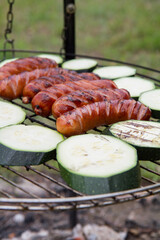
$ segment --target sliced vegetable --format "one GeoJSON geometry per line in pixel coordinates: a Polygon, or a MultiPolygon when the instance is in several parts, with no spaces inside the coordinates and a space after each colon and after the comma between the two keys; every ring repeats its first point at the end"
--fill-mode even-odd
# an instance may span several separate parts
{"type": "Polygon", "coordinates": [[[55,156],[55,150],[58,143],[63,140],[63,136],[56,131],[52,130],[48,128],[35,125],[28,125],[28,126],[20,124],[21,125],[14,125],[3,128],[0,129],[0,165],[13,165],[17,166],[36,165],[54,158],[55,156]]]}
{"type": "Polygon", "coordinates": [[[0,128],[10,125],[22,123],[25,119],[26,115],[25,111],[20,107],[8,102],[2,101],[0,101],[0,128]]]}
{"type": "Polygon", "coordinates": [[[120,140],[114,137],[104,135],[92,134],[83,134],[85,135],[74,136],[69,138],[58,144],[57,149],[57,158],[62,176],[69,186],[77,190],[86,194],[99,194],[118,191],[139,187],[140,183],[140,172],[138,163],[137,158],[137,154],[136,149],[120,140]]]}
{"type": "Polygon", "coordinates": [[[109,67],[104,67],[96,68],[93,72],[98,75],[102,78],[114,79],[124,77],[131,76],[135,75],[136,71],[137,70],[131,67],[125,66],[107,66],[109,67]]]}
{"type": "Polygon", "coordinates": [[[155,119],[156,118],[160,119],[160,89],[156,89],[152,90],[142,93],[139,98],[139,101],[150,108],[152,111],[152,115],[155,119]]]}
{"type": "Polygon", "coordinates": [[[47,58],[55,60],[58,65],[61,65],[63,61],[63,59],[60,55],[54,54],[39,54],[38,56],[40,57],[47,58]]]}
{"type": "Polygon", "coordinates": [[[75,59],[69,60],[63,63],[62,66],[65,69],[78,71],[76,72],[83,72],[87,71],[90,72],[94,70],[97,65],[97,61],[92,59],[82,58],[80,59],[75,59]]]}
{"type": "Polygon", "coordinates": [[[19,58],[11,58],[13,59],[8,59],[4,60],[1,62],[0,63],[0,67],[1,67],[7,63],[11,62],[19,58]]]}
{"type": "Polygon", "coordinates": [[[122,78],[114,80],[114,81],[118,87],[119,88],[123,88],[129,91],[131,97],[137,100],[141,93],[142,93],[149,90],[154,89],[155,89],[155,85],[154,82],[143,78],[137,77],[128,77],[126,78],[122,78]]]}
{"type": "Polygon", "coordinates": [[[133,146],[137,149],[138,155],[139,160],[160,160],[160,123],[156,122],[149,121],[129,120],[127,121],[119,122],[112,125],[109,129],[108,133],[120,139],[125,141],[133,146]]]}

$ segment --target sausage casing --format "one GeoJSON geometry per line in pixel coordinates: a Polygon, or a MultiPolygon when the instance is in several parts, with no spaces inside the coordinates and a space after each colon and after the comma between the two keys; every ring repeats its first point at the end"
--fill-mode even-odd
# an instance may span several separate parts
{"type": "Polygon", "coordinates": [[[89,130],[102,125],[107,125],[112,124],[116,122],[121,121],[132,119],[141,120],[147,120],[151,117],[151,112],[149,108],[139,102],[132,99],[128,99],[130,100],[118,100],[106,101],[98,102],[86,105],[65,113],[58,118],[56,123],[57,129],[59,132],[66,136],[70,136],[78,134],[81,134],[89,130]]]}
{"type": "Polygon", "coordinates": [[[113,81],[109,80],[103,80],[99,79],[101,80],[92,80],[94,81],[86,80],[82,80],[73,82],[71,81],[67,82],[63,84],[57,84],[53,87],[51,87],[45,90],[41,91],[33,97],[32,102],[32,107],[35,112],[37,115],[48,116],[51,114],[52,106],[55,101],[60,97],[64,95],[68,94],[74,91],[88,89],[108,88],[113,88],[113,89],[117,88],[116,84],[113,81]]]}
{"type": "Polygon", "coordinates": [[[5,79],[0,81],[0,96],[6,99],[7,99],[11,100],[16,98],[21,97],[22,93],[23,93],[23,89],[27,83],[28,84],[31,81],[37,78],[44,76],[49,76],[55,71],[54,68],[48,68],[50,69],[45,68],[47,69],[36,69],[30,72],[23,72],[19,74],[15,75],[12,75],[5,79]]]}
{"type": "Polygon", "coordinates": [[[64,83],[68,81],[75,81],[82,80],[82,78],[78,75],[69,73],[65,72],[67,73],[57,74],[55,72],[55,76],[53,73],[52,76],[47,77],[43,77],[36,79],[32,81],[24,87],[23,91],[23,95],[22,99],[23,103],[27,103],[31,102],[32,99],[38,92],[53,86],[56,84],[64,83]]]}
{"type": "Polygon", "coordinates": [[[96,74],[92,72],[81,72],[83,73],[79,73],[79,77],[80,75],[83,79],[92,80],[97,80],[101,78],[101,77],[96,74]]]}
{"type": "Polygon", "coordinates": [[[129,99],[130,97],[130,95],[128,91],[124,89],[99,89],[95,90],[92,90],[76,91],[61,97],[57,99],[53,105],[52,106],[52,115],[56,118],[68,111],[70,111],[76,108],[81,107],[84,105],[90,104],[94,102],[105,101],[107,101],[119,99],[129,99]]]}
{"type": "Polygon", "coordinates": [[[27,58],[23,58],[17,59],[11,62],[7,63],[3,66],[0,69],[0,80],[1,80],[15,74],[18,74],[27,71],[32,71],[36,69],[54,68],[58,66],[56,62],[53,60],[47,58],[33,57],[29,57],[27,58]]]}

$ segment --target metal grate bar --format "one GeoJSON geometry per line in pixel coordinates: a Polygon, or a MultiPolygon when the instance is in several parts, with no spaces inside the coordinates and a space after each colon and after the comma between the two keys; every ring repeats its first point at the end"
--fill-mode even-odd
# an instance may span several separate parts
{"type": "Polygon", "coordinates": [[[57,184],[62,187],[64,187],[64,188],[73,192],[76,194],[80,195],[84,195],[79,192],[75,190],[74,190],[65,184],[62,183],[58,181],[53,178],[52,178],[49,176],[37,170],[30,166],[31,167],[26,167],[30,170],[31,170],[36,173],[53,182],[57,184]]]}
{"type": "MultiPolygon", "coordinates": [[[[49,165],[50,164],[44,163],[44,165],[50,169],[52,169],[58,172],[60,172],[59,169],[58,169],[54,167],[49,165]]],[[[92,200],[90,200],[91,202],[95,204],[95,206],[99,204],[98,203],[92,200]]],[[[82,196],[85,195],[79,192],[77,193],[82,196]]],[[[73,188],[72,191],[74,191],[73,188]]]]}
{"type": "MultiPolygon", "coordinates": [[[[35,122],[41,124],[42,124],[42,122],[41,121],[29,116],[26,117],[32,122],[35,122]]],[[[56,127],[50,126],[49,124],[43,123],[43,125],[43,126],[48,127],[54,130],[56,130],[56,127]]]]}
{"type": "Polygon", "coordinates": [[[52,190],[50,190],[46,188],[34,180],[31,179],[22,174],[7,166],[4,167],[6,168],[17,175],[30,182],[42,189],[49,193],[50,194],[51,194],[57,197],[64,197],[54,191],[52,190]]]}
{"type": "Polygon", "coordinates": [[[35,195],[30,193],[21,187],[17,185],[17,184],[10,180],[9,180],[1,175],[0,174],[0,178],[6,182],[10,184],[18,189],[32,197],[37,198],[39,198],[35,195]]]}
{"type": "Polygon", "coordinates": [[[158,176],[160,176],[160,173],[157,172],[153,170],[149,169],[148,168],[141,165],[140,167],[145,170],[158,176]]]}
{"type": "Polygon", "coordinates": [[[13,198],[14,197],[10,194],[4,191],[0,190],[0,194],[4,195],[4,196],[9,198],[13,198]]]}
{"type": "Polygon", "coordinates": [[[120,192],[111,193],[96,195],[91,195],[76,197],[69,197],[64,199],[58,198],[49,198],[33,199],[25,198],[9,199],[5,199],[1,198],[0,200],[0,204],[1,203],[5,201],[8,203],[12,203],[10,202],[17,203],[23,203],[34,204],[55,203],[59,203],[82,202],[93,200],[108,199],[115,197],[122,197],[127,198],[129,194],[130,195],[137,193],[138,194],[145,194],[147,197],[148,193],[147,190],[151,190],[153,195],[156,192],[160,192],[160,184],[156,184],[154,185],[141,188],[134,189],[120,192]]]}
{"type": "Polygon", "coordinates": [[[160,166],[160,162],[155,161],[154,163],[160,166]]]}
{"type": "Polygon", "coordinates": [[[143,176],[142,175],[142,180],[143,178],[146,182],[147,181],[152,184],[156,184],[156,182],[150,179],[143,176]]]}
{"type": "MultiPolygon", "coordinates": [[[[60,181],[53,177],[48,176],[47,173],[40,170],[37,170],[33,167],[30,166],[25,169],[30,170],[38,176],[42,178],[42,181],[46,179],[52,183],[56,184],[61,187],[64,192],[59,194],[55,189],[46,188],[37,181],[31,179],[27,174],[27,172],[22,174],[18,172],[20,171],[9,167],[4,167],[9,171],[14,172],[18,176],[28,181],[33,184],[42,189],[47,193],[56,197],[54,198],[40,198],[34,194],[30,193],[20,186],[12,181],[0,176],[1,179],[12,185],[12,187],[16,188],[20,190],[30,196],[32,198],[17,198],[6,192],[0,189],[0,193],[7,198],[0,198],[0,210],[25,210],[34,211],[57,210],[82,209],[88,208],[108,206],[108,205],[126,202],[146,197],[160,193],[160,184],[153,180],[143,176],[142,177],[145,186],[135,189],[131,189],[126,191],[97,195],[87,196],[75,190],[64,184],[62,178],[60,181]],[[66,193],[66,197],[62,196],[66,193]]],[[[56,129],[55,124],[56,120],[49,116],[49,117],[43,119],[48,120],[45,122],[35,114],[31,107],[22,103],[21,101],[16,99],[11,102],[25,109],[28,113],[26,117],[26,121],[34,122],[50,128],[54,130],[56,129]]],[[[106,62],[117,63],[123,64],[131,66],[156,73],[160,73],[160,71],[150,68],[138,65],[120,61],[116,60],[97,57],[91,57],[83,55],[75,55],[75,57],[84,57],[92,59],[95,59],[106,62]]],[[[159,177],[160,175],[159,170],[160,162],[154,162],[157,166],[157,171],[148,168],[144,166],[140,168],[159,177]]],[[[15,52],[24,53],[46,53],[55,54],[58,52],[41,51],[19,50],[15,50],[15,52]]],[[[135,73],[138,75],[153,80],[156,84],[156,85],[160,86],[160,80],[141,73],[135,73]]],[[[54,171],[59,174],[60,173],[59,169],[47,163],[42,163],[46,168],[54,171]]],[[[98,133],[102,132],[101,128],[97,128],[93,129],[98,133]]],[[[5,51],[11,51],[10,49],[5,51]]]]}
{"type": "Polygon", "coordinates": [[[136,73],[136,75],[149,79],[150,79],[158,83],[159,85],[160,81],[160,80],[146,75],[138,73],[136,73]]]}
{"type": "Polygon", "coordinates": [[[46,163],[44,163],[42,164],[50,169],[57,171],[59,174],[60,170],[59,169],[46,163]]]}
{"type": "Polygon", "coordinates": [[[31,112],[35,115],[34,110],[33,112],[32,108],[30,108],[23,104],[22,102],[20,103],[15,100],[10,100],[12,103],[18,106],[22,107],[26,110],[30,111],[31,112]]]}

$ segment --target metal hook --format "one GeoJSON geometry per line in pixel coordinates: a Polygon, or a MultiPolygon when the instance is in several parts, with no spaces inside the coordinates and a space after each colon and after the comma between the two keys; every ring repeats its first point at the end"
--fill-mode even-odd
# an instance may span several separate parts
{"type": "Polygon", "coordinates": [[[68,4],[66,8],[66,12],[69,14],[71,14],[75,13],[75,5],[71,3],[72,4],[68,4]]]}

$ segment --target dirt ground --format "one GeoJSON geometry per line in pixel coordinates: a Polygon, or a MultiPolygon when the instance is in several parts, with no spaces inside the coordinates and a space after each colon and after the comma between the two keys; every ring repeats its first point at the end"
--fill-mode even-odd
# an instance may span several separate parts
{"type": "Polygon", "coordinates": [[[148,240],[152,239],[156,240],[160,240],[160,195],[156,195],[143,199],[109,206],[101,208],[95,208],[84,210],[79,210],[75,213],[69,211],[59,212],[60,211],[54,212],[49,211],[45,212],[22,212],[0,211],[0,240],[53,240],[105,240],[148,240]],[[73,221],[73,216],[77,220],[71,222],[70,217],[73,221]],[[71,226],[72,223],[76,226],[71,226]]]}

